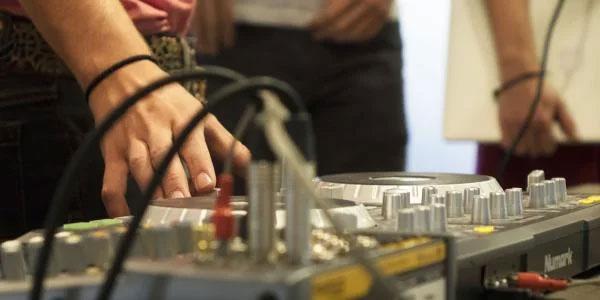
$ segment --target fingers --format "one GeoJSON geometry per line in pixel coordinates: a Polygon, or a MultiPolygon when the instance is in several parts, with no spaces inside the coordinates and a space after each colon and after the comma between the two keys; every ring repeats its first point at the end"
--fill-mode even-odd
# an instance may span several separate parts
{"type": "MultiPolygon", "coordinates": [[[[518,156],[532,155],[533,151],[534,152],[538,150],[532,151],[536,146],[534,140],[535,135],[531,131],[529,128],[519,142],[514,150],[514,154],[518,156]]],[[[512,128],[511,132],[503,135],[501,142],[502,147],[506,150],[508,150],[511,148],[518,133],[518,128],[512,128]]]]}
{"type": "Polygon", "coordinates": [[[309,25],[312,30],[317,31],[328,26],[332,23],[341,15],[353,5],[355,1],[343,0],[339,0],[337,1],[328,1],[327,5],[321,12],[309,25]]]}
{"type": "Polygon", "coordinates": [[[366,18],[369,12],[369,7],[362,2],[355,2],[355,5],[349,5],[343,10],[336,11],[332,13],[336,17],[331,19],[322,26],[318,27],[314,32],[315,39],[319,40],[327,38],[338,40],[346,41],[355,39],[356,37],[352,35],[353,31],[352,30],[360,20],[366,18]]]}
{"type": "MultiPolygon", "coordinates": [[[[190,197],[190,193],[187,181],[187,177],[179,156],[175,156],[173,160],[171,161],[168,169],[166,172],[162,182],[162,188],[164,195],[168,198],[177,198],[190,197]]],[[[168,130],[157,129],[150,137],[147,143],[149,150],[151,163],[155,171],[159,167],[170,148],[172,144],[171,132],[168,130]]]]}
{"type": "Polygon", "coordinates": [[[550,117],[550,114],[544,106],[540,106],[535,113],[533,120],[528,129],[528,133],[531,137],[529,149],[529,156],[536,158],[540,156],[546,156],[552,154],[556,147],[556,141],[552,133],[552,121],[550,117]]]}
{"type": "Polygon", "coordinates": [[[365,0],[359,1],[330,1],[323,11],[309,26],[313,32],[314,38],[318,40],[329,39],[338,42],[359,42],[368,40],[372,38],[379,32],[386,22],[390,4],[379,1],[369,1],[365,0]]]}
{"type": "Polygon", "coordinates": [[[188,168],[195,193],[203,193],[214,190],[216,179],[215,172],[212,163],[211,156],[204,138],[204,131],[203,127],[197,127],[183,146],[180,152],[188,168]]]}
{"type": "Polygon", "coordinates": [[[535,126],[531,126],[527,130],[523,138],[524,142],[523,144],[525,147],[524,151],[524,155],[528,156],[532,158],[536,158],[540,155],[541,151],[538,139],[537,138],[537,130],[533,127],[535,126]]]}
{"type": "Polygon", "coordinates": [[[250,161],[251,157],[250,151],[241,143],[235,140],[233,136],[227,131],[213,115],[209,115],[206,119],[205,124],[206,141],[210,146],[211,153],[219,159],[224,160],[227,156],[232,143],[236,142],[238,143],[234,149],[233,160],[233,165],[237,174],[241,176],[245,176],[245,171],[250,161]]]}
{"type": "Polygon", "coordinates": [[[557,146],[557,144],[556,140],[551,131],[547,129],[543,129],[538,131],[536,137],[538,142],[539,148],[538,146],[540,155],[545,156],[549,156],[553,154],[556,150],[557,146]]]}
{"type": "Polygon", "coordinates": [[[558,101],[557,104],[556,116],[560,126],[562,130],[565,134],[569,140],[577,140],[578,138],[576,126],[574,121],[571,115],[562,101],[558,101]]]}
{"type": "Polygon", "coordinates": [[[119,157],[119,155],[112,149],[105,151],[105,167],[102,191],[101,193],[103,202],[107,212],[110,217],[126,216],[130,214],[128,206],[125,197],[126,188],[127,183],[128,167],[127,162],[119,157]]]}
{"type": "Polygon", "coordinates": [[[360,41],[366,41],[376,36],[379,31],[384,27],[385,21],[382,21],[378,16],[374,15],[370,15],[370,17],[364,18],[360,23],[356,24],[352,30],[351,36],[355,37],[355,40],[360,41]]]}
{"type": "MultiPolygon", "coordinates": [[[[128,162],[131,174],[142,190],[146,190],[154,174],[154,170],[152,167],[152,163],[146,143],[140,140],[132,139],[129,146],[128,153],[128,162]]],[[[153,192],[153,199],[164,198],[163,192],[160,186],[153,192]]]]}

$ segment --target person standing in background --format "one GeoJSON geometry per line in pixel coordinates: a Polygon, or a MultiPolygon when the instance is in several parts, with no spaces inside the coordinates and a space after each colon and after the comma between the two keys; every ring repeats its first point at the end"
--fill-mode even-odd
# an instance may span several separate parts
{"type": "MultiPolygon", "coordinates": [[[[520,142],[500,184],[505,187],[516,186],[523,186],[523,181],[531,170],[544,169],[548,177],[566,177],[570,185],[575,185],[600,182],[600,144],[577,144],[577,129],[573,121],[573,116],[568,112],[561,96],[548,81],[544,82],[540,101],[531,124],[520,142]],[[559,144],[551,130],[556,121],[567,138],[567,144],[559,144]]],[[[535,48],[530,20],[529,0],[486,0],[487,8],[495,43],[497,61],[501,83],[506,83],[525,74],[540,72],[539,55],[535,48]]],[[[477,173],[494,175],[504,154],[516,136],[525,119],[535,95],[536,87],[539,75],[520,81],[515,85],[501,92],[497,99],[502,140],[500,144],[480,144],[478,150],[477,173]]]]}
{"type": "MultiPolygon", "coordinates": [[[[197,39],[198,63],[219,65],[234,69],[248,76],[263,75],[276,77],[288,82],[302,95],[312,116],[316,137],[318,175],[347,172],[382,171],[404,171],[407,136],[403,104],[402,59],[401,43],[396,5],[393,0],[198,0],[194,29],[197,39]]],[[[216,114],[227,128],[232,129],[241,114],[241,108],[234,105],[216,114]]]]}

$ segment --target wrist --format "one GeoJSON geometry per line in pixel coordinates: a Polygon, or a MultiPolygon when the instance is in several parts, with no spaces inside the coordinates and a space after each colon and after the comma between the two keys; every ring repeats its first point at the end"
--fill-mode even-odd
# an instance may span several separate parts
{"type": "Polygon", "coordinates": [[[514,54],[507,54],[505,53],[499,57],[499,63],[500,81],[505,82],[510,80],[522,74],[527,72],[531,72],[540,71],[540,67],[534,55],[514,54]]]}
{"type": "Polygon", "coordinates": [[[161,78],[167,76],[167,73],[151,61],[145,60],[135,62],[117,70],[97,85],[97,86],[91,94],[89,100],[89,106],[96,121],[102,119],[113,109],[124,101],[127,97],[132,95],[141,88],[161,78]]]}

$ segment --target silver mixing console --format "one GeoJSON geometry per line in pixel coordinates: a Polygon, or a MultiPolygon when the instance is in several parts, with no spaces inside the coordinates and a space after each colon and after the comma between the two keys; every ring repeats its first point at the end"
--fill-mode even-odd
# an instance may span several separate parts
{"type": "Polygon", "coordinates": [[[433,173],[378,172],[376,173],[356,173],[321,176],[316,183],[322,197],[336,199],[342,199],[365,204],[378,204],[382,202],[384,192],[392,188],[409,192],[411,198],[410,203],[420,203],[429,196],[433,194],[444,195],[448,192],[455,191],[462,191],[469,188],[478,188],[481,193],[486,195],[492,192],[502,191],[501,187],[495,179],[489,176],[455,174],[433,173]]]}
{"type": "MultiPolygon", "coordinates": [[[[386,274],[392,275],[401,294],[412,299],[468,299],[477,299],[490,289],[500,287],[511,272],[528,270],[564,277],[572,276],[600,262],[600,196],[567,195],[565,178],[544,179],[542,171],[535,171],[528,178],[529,187],[502,189],[491,177],[447,174],[374,173],[325,176],[315,181],[319,194],[335,207],[329,212],[345,229],[359,234],[358,241],[386,274]],[[554,263],[553,258],[568,255],[572,258],[565,265],[554,263]],[[453,277],[455,268],[459,270],[458,277],[453,277]]],[[[218,297],[229,299],[272,297],[276,299],[331,299],[348,296],[370,296],[369,277],[348,254],[349,243],[333,233],[321,210],[312,207],[294,208],[305,210],[306,222],[287,217],[289,202],[283,201],[286,188],[273,196],[273,206],[264,209],[274,212],[274,219],[268,225],[273,231],[272,247],[249,249],[248,237],[242,234],[247,218],[251,218],[247,197],[232,197],[232,206],[237,236],[229,243],[228,252],[223,253],[214,237],[214,228],[211,219],[215,195],[185,199],[155,201],[148,211],[114,298],[154,297],[158,294],[177,299],[201,294],[206,300],[218,297]],[[309,234],[310,248],[286,236],[287,222],[310,224],[309,234]],[[287,256],[289,246],[293,248],[293,258],[287,256]]],[[[125,231],[128,218],[67,225],[56,236],[56,249],[51,259],[48,297],[61,297],[74,291],[82,299],[90,298],[96,292],[104,271],[110,263],[115,246],[125,231]]],[[[32,267],[41,244],[39,233],[32,232],[15,241],[6,242],[0,246],[1,271],[0,295],[24,300],[32,267]]],[[[297,192],[287,190],[287,197],[297,192]]],[[[246,229],[248,235],[258,234],[246,229]]]]}

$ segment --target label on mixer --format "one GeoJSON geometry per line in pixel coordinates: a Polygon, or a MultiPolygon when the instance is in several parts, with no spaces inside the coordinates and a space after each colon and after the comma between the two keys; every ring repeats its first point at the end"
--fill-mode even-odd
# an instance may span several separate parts
{"type": "MultiPolygon", "coordinates": [[[[315,276],[312,280],[312,299],[322,300],[329,299],[350,299],[366,296],[372,283],[371,277],[365,269],[359,265],[351,265],[315,276]]],[[[385,256],[377,259],[377,266],[384,276],[390,276],[408,272],[443,261],[446,256],[446,246],[442,241],[385,256]]]]}
{"type": "Polygon", "coordinates": [[[544,273],[552,272],[553,271],[573,264],[573,252],[569,246],[566,252],[553,256],[550,254],[546,254],[544,258],[544,273]]]}
{"type": "Polygon", "coordinates": [[[533,271],[546,273],[552,276],[565,277],[574,275],[584,270],[584,250],[583,248],[584,242],[582,234],[576,234],[539,245],[531,252],[527,254],[527,265],[529,271],[533,271]]]}

